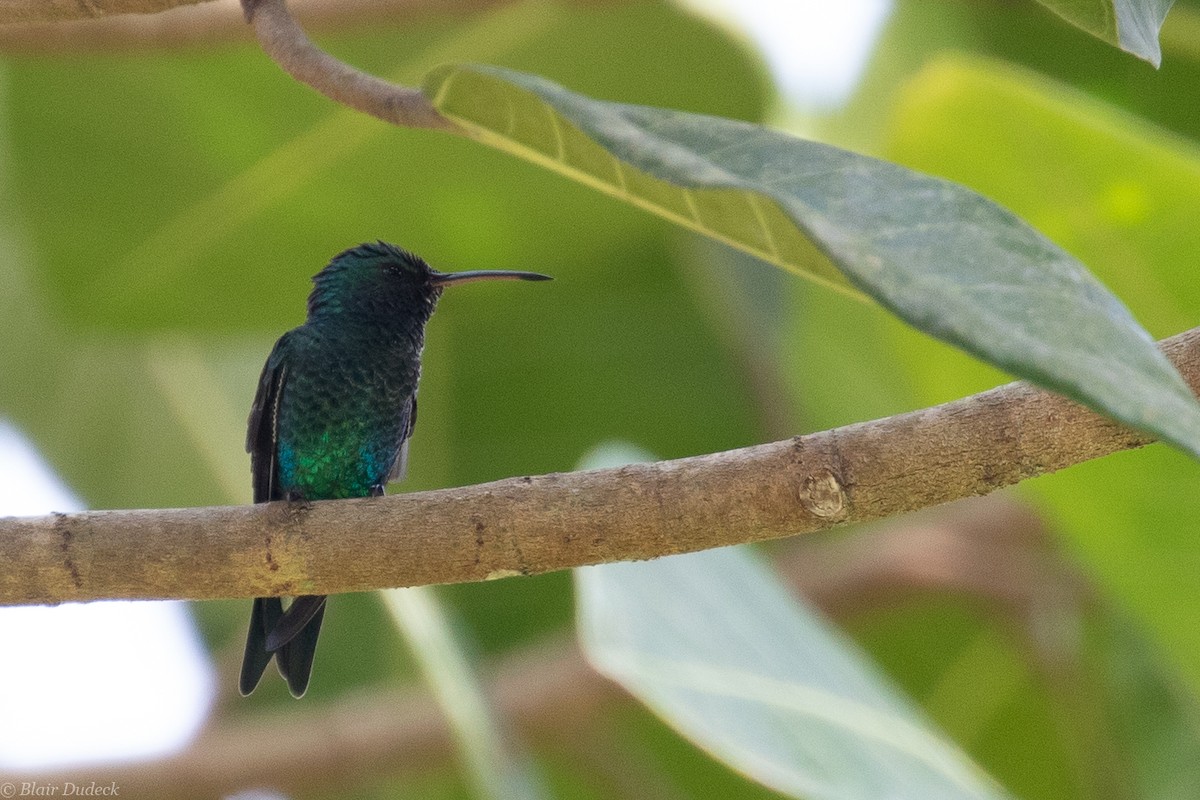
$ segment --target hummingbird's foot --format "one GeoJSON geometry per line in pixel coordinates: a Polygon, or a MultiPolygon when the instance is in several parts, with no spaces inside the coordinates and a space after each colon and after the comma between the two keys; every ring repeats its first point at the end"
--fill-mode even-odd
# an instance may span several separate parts
{"type": "Polygon", "coordinates": [[[381,484],[377,484],[370,487],[368,496],[373,497],[379,497],[385,495],[385,485],[381,484]]]}
{"type": "Polygon", "coordinates": [[[289,504],[298,505],[304,507],[308,507],[310,504],[303,494],[298,490],[293,489],[288,491],[285,498],[289,504]]]}

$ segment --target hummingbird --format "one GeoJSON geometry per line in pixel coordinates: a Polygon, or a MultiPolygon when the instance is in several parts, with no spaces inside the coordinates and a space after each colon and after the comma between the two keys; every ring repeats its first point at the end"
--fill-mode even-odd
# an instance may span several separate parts
{"type": "MultiPolygon", "coordinates": [[[[408,444],[417,418],[417,392],[425,326],[446,286],[481,280],[550,280],[548,275],[515,271],[438,272],[417,256],[390,243],[361,244],[337,255],[314,278],[305,323],[279,337],[265,364],[249,416],[246,448],[250,455],[254,503],[282,500],[294,502],[384,495],[385,485],[405,476],[408,444]]],[[[295,596],[285,610],[281,597],[255,598],[238,687],[244,696],[252,692],[273,657],[294,698],[307,690],[326,602],[324,595],[295,596]]]]}

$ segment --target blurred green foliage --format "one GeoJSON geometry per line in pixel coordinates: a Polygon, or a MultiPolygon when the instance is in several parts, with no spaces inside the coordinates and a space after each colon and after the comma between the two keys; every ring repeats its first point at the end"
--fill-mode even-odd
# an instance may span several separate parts
{"type": "MultiPolygon", "coordinates": [[[[338,249],[378,237],[408,246],[442,269],[540,269],[558,278],[547,293],[481,285],[447,296],[430,326],[408,491],[570,468],[597,442],[618,437],[668,457],[713,451],[921,407],[994,386],[1008,378],[905,327],[879,310],[773,272],[746,277],[736,255],[703,245],[664,222],[465,140],[396,129],[340,109],[288,79],[249,44],[171,51],[5,58],[0,197],[0,415],[21,427],[90,507],[152,507],[248,501],[244,420],[261,363],[277,334],[301,321],[309,279],[338,249]],[[769,367],[780,395],[764,394],[747,364],[769,367]],[[782,411],[792,430],[767,426],[782,411]]],[[[898,2],[858,94],[842,112],[812,123],[824,139],[958,180],[1012,208],[1087,263],[1157,336],[1193,326],[1200,307],[1194,276],[1198,53],[1167,38],[1161,73],[1065,25],[1032,3],[898,2]]],[[[1009,626],[972,605],[941,598],[855,616],[849,628],[949,733],[1018,798],[1187,798],[1196,785],[1179,768],[1195,751],[1200,639],[1195,625],[1196,465],[1156,445],[1036,480],[1018,494],[1041,509],[1105,599],[1088,612],[1088,631],[1049,631],[1083,654],[1094,716],[1041,669],[1009,626]]],[[[319,36],[333,52],[377,74],[413,82],[438,62],[487,61],[539,74],[593,96],[757,121],[772,100],[763,68],[742,43],[662,3],[581,6],[536,3],[319,36]]],[[[645,711],[631,706],[579,725],[578,741],[535,751],[554,797],[631,797],[612,765],[633,771],[650,797],[772,797],[683,742],[645,711]]],[[[571,597],[564,574],[443,589],[485,659],[569,629],[571,597]]],[[[308,704],[330,699],[352,687],[411,680],[415,671],[374,596],[335,598],[308,704]]],[[[449,769],[310,795],[314,797],[467,797],[463,781],[449,769]]],[[[245,603],[203,603],[197,613],[216,655],[240,648],[245,603]]],[[[279,685],[221,712],[246,716],[289,701],[279,685]]],[[[1175,13],[1196,15],[1196,4],[1181,1],[1175,13]]]]}

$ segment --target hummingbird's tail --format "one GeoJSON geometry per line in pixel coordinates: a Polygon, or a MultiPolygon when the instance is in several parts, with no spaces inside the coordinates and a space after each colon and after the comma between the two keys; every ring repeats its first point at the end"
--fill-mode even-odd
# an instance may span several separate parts
{"type": "Polygon", "coordinates": [[[293,697],[302,697],[306,690],[310,679],[317,643],[326,603],[326,596],[306,595],[295,598],[267,637],[265,644],[268,651],[274,653],[279,671],[286,681],[293,697]]]}
{"type": "Polygon", "coordinates": [[[283,616],[282,602],[278,596],[254,599],[238,689],[245,697],[254,690],[273,654],[265,648],[267,637],[283,616]]]}
{"type": "Polygon", "coordinates": [[[242,696],[250,694],[257,685],[273,655],[279,670],[287,683],[291,694],[299,699],[305,693],[310,679],[315,652],[325,607],[326,596],[306,595],[295,598],[285,612],[278,597],[258,598],[254,601],[239,685],[242,696]]]}

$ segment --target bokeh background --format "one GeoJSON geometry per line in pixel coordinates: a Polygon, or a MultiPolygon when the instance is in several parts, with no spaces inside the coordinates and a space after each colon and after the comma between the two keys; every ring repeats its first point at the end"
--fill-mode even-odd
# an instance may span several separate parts
{"type": "MultiPolygon", "coordinates": [[[[556,276],[550,286],[482,285],[447,293],[428,330],[420,414],[403,492],[574,468],[598,443],[623,441],[665,458],[722,450],[923,407],[1002,384],[1009,378],[904,326],[881,310],[803,282],[582,187],[459,138],[393,128],[336,106],[285,76],[240,32],[182,42],[33,36],[0,31],[0,427],[2,515],[74,508],[169,507],[249,502],[244,425],[260,367],[276,336],[301,322],[310,276],[347,245],[382,238],[415,250],[438,269],[532,269],[556,276]],[[61,493],[34,503],[47,481],[61,493]]],[[[646,2],[476,4],[338,19],[312,31],[330,51],[373,73],[410,84],[438,63],[482,60],[536,73],[595,97],[763,122],[959,181],[1013,209],[1087,264],[1158,338],[1193,327],[1200,318],[1200,148],[1200,3],[1180,0],[1166,23],[1161,71],[1080,33],[1033,2],[946,0],[847,3],[845,19],[820,13],[822,4],[707,2],[692,5],[646,2]]],[[[1028,482],[999,501],[768,548],[955,740],[1019,798],[1189,798],[1200,785],[1200,602],[1195,577],[1200,564],[1200,468],[1178,452],[1155,445],[1028,482]]],[[[25,611],[0,614],[0,772],[77,769],[124,758],[161,759],[207,735],[261,723],[264,739],[295,735],[349,703],[383,703],[419,680],[413,658],[376,595],[353,595],[333,601],[308,697],[296,704],[274,679],[243,701],[234,688],[249,603],[242,601],[25,611]],[[111,622],[56,628],[67,614],[112,612],[111,622]]],[[[569,704],[524,745],[553,797],[773,797],[690,746],[649,713],[615,693],[596,703],[569,704]]],[[[456,633],[487,682],[497,665],[532,664],[571,635],[571,581],[566,573],[438,589],[456,633]]],[[[470,784],[447,745],[399,765],[380,755],[289,789],[294,797],[472,797],[470,784]]],[[[187,792],[165,783],[160,798],[187,792]]]]}

